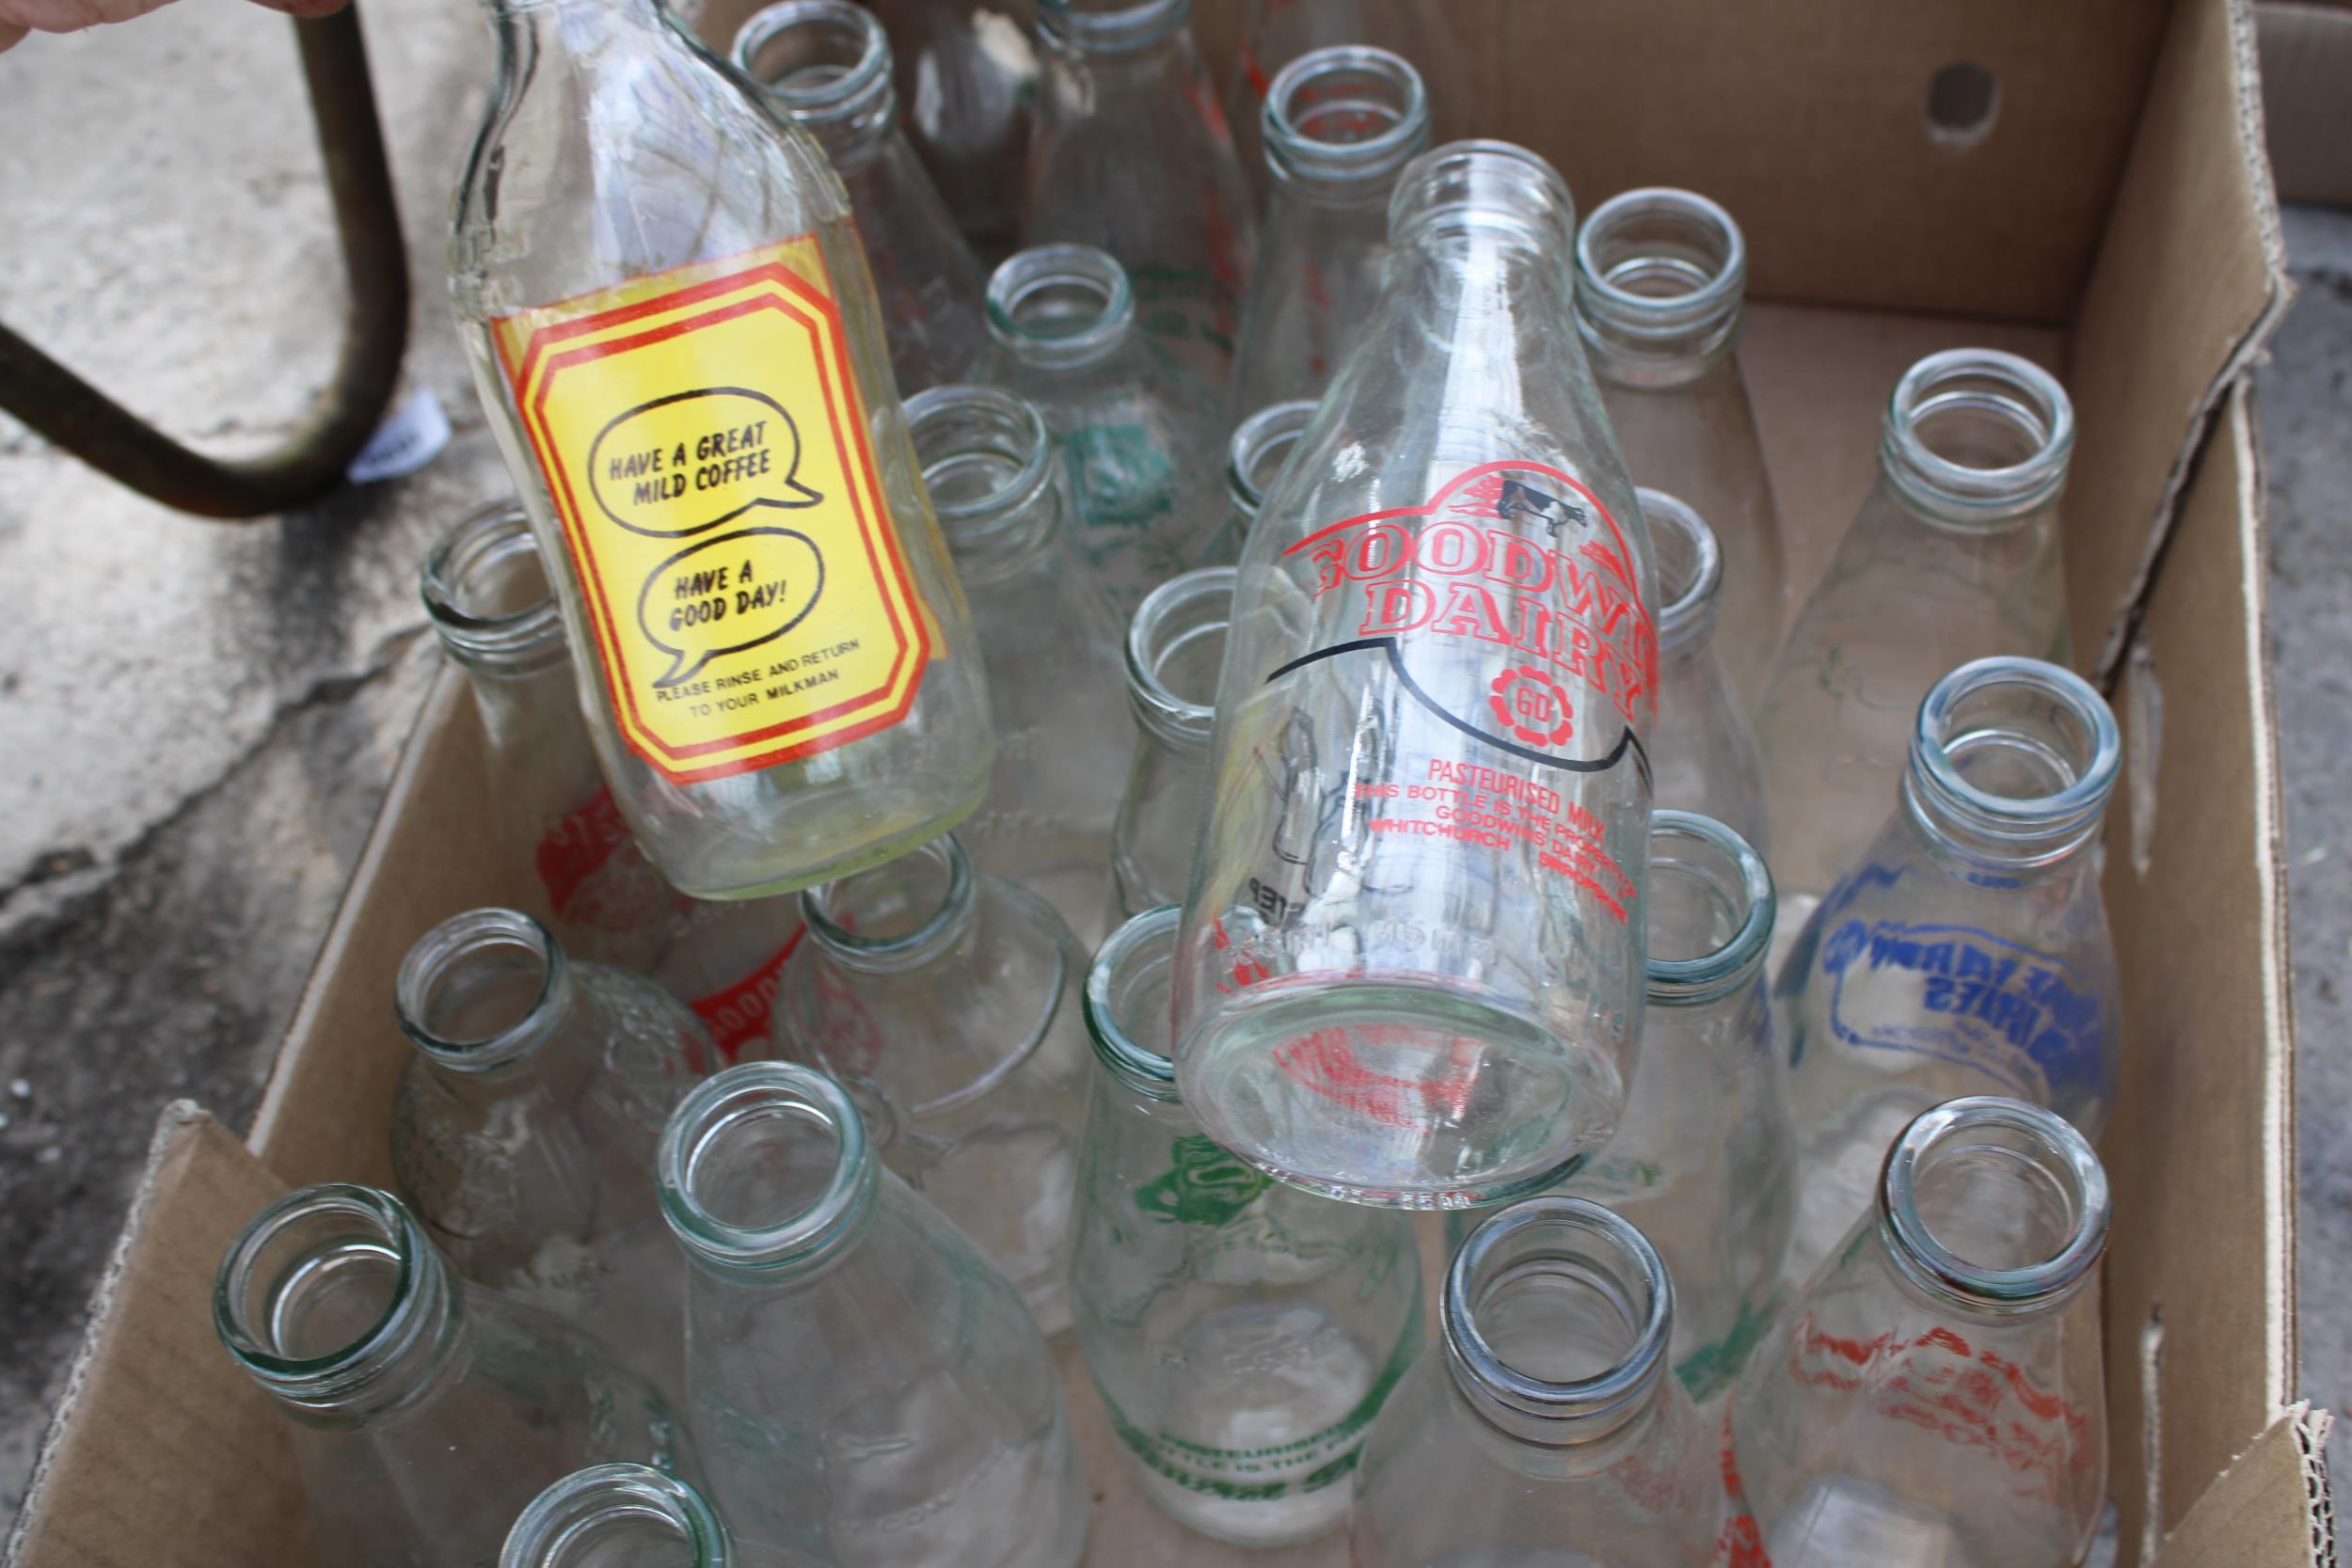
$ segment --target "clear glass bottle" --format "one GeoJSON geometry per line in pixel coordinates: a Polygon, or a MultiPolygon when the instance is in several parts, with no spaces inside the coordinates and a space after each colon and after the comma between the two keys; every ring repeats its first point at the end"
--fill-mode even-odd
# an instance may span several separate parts
{"type": "Polygon", "coordinates": [[[1026,400],[997,388],[944,386],[909,400],[908,414],[918,460],[964,588],[986,666],[997,732],[997,763],[988,800],[958,832],[980,870],[1019,882],[1048,900],[1088,943],[1102,937],[1102,887],[1110,863],[1112,830],[1135,745],[1117,675],[1120,621],[1105,590],[1077,552],[1074,501],[1041,414],[1026,400]]]}
{"type": "Polygon", "coordinates": [[[485,0],[500,51],[498,85],[456,195],[450,249],[451,295],[484,407],[556,582],[590,730],[616,801],[649,858],[687,894],[736,898],[795,890],[884,860],[947,829],[980,801],[993,756],[985,692],[962,601],[907,443],[876,299],[842,186],[812,139],[756,103],[751,86],[694,45],[653,0],[485,0]]]}
{"type": "Polygon", "coordinates": [[[1188,26],[1191,0],[1037,0],[1042,71],[1029,155],[1022,242],[1025,246],[1070,244],[1098,247],[1117,260],[1134,283],[1142,330],[1189,370],[1206,398],[1221,411],[1256,238],[1255,203],[1188,26]]]}
{"type": "Polygon", "coordinates": [[[811,133],[843,182],[877,290],[894,373],[901,396],[945,383],[993,379],[1000,365],[985,319],[984,276],[944,201],[900,132],[890,45],[876,13],[849,0],[781,0],[755,12],[736,35],[729,54],[735,66],[762,87],[771,108],[811,133]]]}
{"type": "Polygon", "coordinates": [[[1485,1222],[1455,1253],[1441,1294],[1441,1350],[1422,1357],[1375,1423],[1362,1454],[1349,1545],[1352,1568],[1434,1568],[1440,1564],[1606,1564],[1610,1568],[1703,1568],[1714,1559],[1728,1513],[1712,1435],[1668,1368],[1676,1293],[1657,1252],[1632,1224],[1584,1199],[1546,1195],[1514,1203],[1485,1222]]]}
{"type": "Polygon", "coordinates": [[[1032,33],[1032,6],[1025,0],[877,0],[876,8],[895,47],[899,97],[905,107],[908,135],[969,240],[992,259],[1016,246],[1033,106],[1039,88],[1040,67],[1032,33]]]}
{"type": "Polygon", "coordinates": [[[1732,1403],[1732,1460],[1774,1568],[1876,1568],[1886,1563],[1939,1563],[1950,1568],[2075,1568],[2090,1549],[2106,1492],[2107,1465],[2098,1272],[2111,1216],[2106,1177],[2084,1135],[2047,1111],[2011,1100],[1984,1096],[1950,1101],[1918,1116],[1888,1150],[1875,1198],[1749,1363],[1732,1403]]]}
{"type": "Polygon", "coordinates": [[[1400,170],[1429,144],[1429,124],[1423,87],[1412,66],[1397,55],[1359,44],[1315,49],[1288,64],[1276,78],[1263,108],[1265,155],[1271,171],[1271,195],[1253,265],[1233,372],[1232,407],[1251,411],[1282,400],[1318,398],[1368,319],[1380,290],[1380,263],[1386,252],[1388,202],[1400,170]]]}
{"type": "Polygon", "coordinates": [[[1446,0],[1249,0],[1243,16],[1239,46],[1224,101],[1226,120],[1232,130],[1241,166],[1263,198],[1268,170],[1263,151],[1263,112],[1275,78],[1292,62],[1312,50],[1338,45],[1373,45],[1409,60],[1422,79],[1436,140],[1444,141],[1473,134],[1465,72],[1454,40],[1457,27],[1446,0]]]}
{"type": "Polygon", "coordinates": [[[1144,1495],[1191,1529],[1248,1547],[1311,1541],[1341,1526],[1349,1509],[1349,1481],[1366,1428],[1411,1361],[1420,1341],[1422,1277],[1410,1215],[1325,1199],[1269,1180],[1212,1144],[1180,1102],[1167,1050],[1168,983],[1180,911],[1169,905],[1131,919],[1103,945],[1086,981],[1086,1022],[1099,1063],[1087,1124],[1073,1287],[1081,1347],[1144,1495]]]}
{"type": "Polygon", "coordinates": [[[1243,545],[1270,491],[1312,417],[1317,404],[1310,400],[1295,400],[1262,408],[1242,420],[1231,436],[1225,477],[1230,508],[1226,521],[1198,557],[1203,566],[1231,566],[1238,562],[1243,545]]]}
{"type": "Polygon", "coordinates": [[[1387,287],[1366,333],[1340,370],[1245,546],[1220,689],[1210,775],[1220,782],[1189,895],[1177,989],[1179,1085],[1210,1136],[1269,1174],[1352,1200],[1432,1208],[1466,1207],[1540,1188],[1607,1137],[1620,1109],[1640,1023],[1650,780],[1641,748],[1656,716],[1658,586],[1651,546],[1573,327],[1567,261],[1573,205],[1550,165],[1507,143],[1472,142],[1433,150],[1406,170],[1393,198],[1387,287]]]}
{"type": "Polygon", "coordinates": [[[649,974],[695,1009],[725,1059],[767,1038],[767,1017],[781,966],[802,929],[797,898],[703,901],[676,892],[642,853],[598,768],[573,680],[564,630],[527,516],[516,503],[497,501],[467,513],[429,552],[421,576],[422,598],[444,649],[469,675],[485,741],[485,790],[502,844],[529,854],[549,912],[548,928],[570,958],[616,965],[649,974]]]}
{"type": "Polygon", "coordinates": [[[1917,1112],[1957,1095],[1999,1093],[2046,1106],[2096,1138],[2116,1098],[2120,1051],[2120,986],[2094,847],[2120,768],[2120,734],[2106,704],[2077,675],[2036,660],[1994,657],[1964,665],[1937,683],[1918,710],[1909,767],[1891,815],[1860,860],[1820,905],[1791,948],[1775,982],[1790,1029],[1791,1092],[1801,1145],[1800,1216],[1787,1278],[1805,1279],[1844,1234],[1838,1216],[1866,1208],[1886,1148],[1917,1112]]]}
{"type": "Polygon", "coordinates": [[[1638,495],[1658,557],[1661,598],[1658,717],[1648,748],[1658,805],[1698,813],[1723,822],[1760,850],[1770,850],[1760,757],[1754,730],[1732,690],[1714,642],[1724,567],[1717,539],[1704,518],[1676,497],[1643,486],[1638,495]]]}
{"type": "Polygon", "coordinates": [[[606,965],[572,962],[539,924],[512,910],[479,909],[445,920],[412,946],[397,977],[399,1023],[416,1048],[401,1077],[391,1116],[390,1160],[399,1188],[460,1274],[582,1323],[665,1389],[677,1388],[682,1266],[660,1221],[650,1180],[655,1144],[675,1103],[716,1065],[709,1037],[692,1012],[650,981],[606,965]]]}
{"type": "Polygon", "coordinates": [[[1039,406],[1063,454],[1078,507],[1080,544],[1122,613],[1130,613],[1151,589],[1179,572],[1200,554],[1222,517],[1216,476],[1221,456],[1218,404],[1203,387],[1135,332],[1136,308],[1125,272],[1108,254],[1087,246],[1060,245],[1025,250],[1000,265],[987,290],[991,328],[1013,363],[1010,385],[1039,406]]]}
{"type": "Polygon", "coordinates": [[[1781,527],[1738,351],[1743,323],[1746,254],[1741,230],[1721,206],[1692,192],[1646,187],[1623,193],[1596,207],[1578,234],[1576,285],[1579,324],[1620,450],[1636,482],[1672,491],[1709,521],[1723,558],[1724,586],[1717,640],[1743,711],[1754,705],[1791,610],[1781,527]]]}
{"type": "Polygon", "coordinates": [[[497,1568],[728,1568],[738,1560],[723,1523],[694,1486],[664,1472],[636,1464],[610,1464],[584,1468],[549,1486],[524,1510],[506,1537],[497,1568]]]}
{"type": "Polygon", "coordinates": [[[1931,685],[1959,663],[1980,657],[2012,654],[2067,663],[2069,644],[2057,507],[2066,479],[2074,432],[2070,400],[2051,374],[2013,355],[1963,348],[1929,356],[1905,372],[1893,395],[1880,449],[1880,478],[1806,601],[1773,669],[1758,712],[1775,870],[1790,914],[1800,920],[1863,850],[1905,768],[1912,717],[1931,685]]]}
{"type": "Polygon", "coordinates": [[[690,1259],[687,1375],[712,1498],[748,1558],[792,1552],[841,1568],[1075,1568],[1085,1542],[1088,1500],[1053,1362],[1017,1291],[939,1211],[880,1165],[848,1090],[821,1073],[788,1063],[739,1065],[702,1085],[676,1111],[658,1156],[661,1205],[690,1259]]]}
{"type": "Polygon", "coordinates": [[[645,1381],[624,1370],[593,1337],[566,1322],[454,1277],[417,1221],[398,1200],[373,1188],[335,1184],[305,1187],[271,1204],[252,1219],[222,1259],[212,1307],[220,1342],[257,1386],[286,1413],[321,1561],[383,1568],[493,1561],[512,1522],[539,1490],[586,1465],[627,1460],[675,1470],[690,1464],[670,1409],[645,1381]]]}
{"type": "Polygon", "coordinates": [[[1235,569],[1218,566],[1187,573],[1156,589],[1137,611],[1126,639],[1127,690],[1141,738],[1114,832],[1114,894],[1118,922],[1184,897],[1209,798],[1208,751],[1215,717],[1213,705],[1234,589],[1235,569]]]}
{"type": "Polygon", "coordinates": [[[940,1209],[1014,1285],[1049,1335],[1067,1327],[1071,1218],[1088,1068],[1079,1000],[1087,955],[1048,904],[1007,881],[973,874],[961,845],[949,835],[888,864],[803,895],[809,936],[787,967],[773,1022],[776,1055],[823,1069],[855,1092],[879,1159],[940,1209]]]}

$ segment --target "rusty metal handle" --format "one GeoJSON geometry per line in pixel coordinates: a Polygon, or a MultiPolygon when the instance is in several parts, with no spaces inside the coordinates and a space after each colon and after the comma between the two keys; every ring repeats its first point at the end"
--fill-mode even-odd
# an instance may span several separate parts
{"type": "Polygon", "coordinates": [[[312,501],[335,486],[380,421],[398,378],[407,335],[409,287],[405,248],[357,8],[294,22],[344,260],[349,293],[336,372],[294,434],[280,449],[258,458],[226,462],[191,451],[133,414],[4,325],[0,325],[0,407],[49,441],[129,487],[177,510],[213,518],[249,519],[312,501]]]}

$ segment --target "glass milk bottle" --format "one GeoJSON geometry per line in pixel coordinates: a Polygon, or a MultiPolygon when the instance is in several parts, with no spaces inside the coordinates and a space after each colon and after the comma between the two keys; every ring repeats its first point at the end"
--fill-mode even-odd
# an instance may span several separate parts
{"type": "Polygon", "coordinates": [[[1215,714],[1212,707],[1232,597],[1235,571],[1224,566],[1187,573],[1156,589],[1135,616],[1126,642],[1127,686],[1140,740],[1114,833],[1114,891],[1120,921],[1182,898],[1188,882],[1196,843],[1208,803],[1208,752],[1215,714]]]}
{"type": "Polygon", "coordinates": [[[497,1568],[731,1568],[738,1559],[724,1526],[699,1491],[689,1482],[642,1465],[613,1464],[584,1468],[551,1485],[526,1508],[508,1532],[497,1568]]]}
{"type": "Polygon", "coordinates": [[[1316,404],[1311,400],[1294,400],[1259,409],[1237,424],[1230,440],[1225,478],[1230,508],[1227,520],[1199,555],[1201,565],[1231,566],[1238,561],[1242,546],[1263,507],[1264,499],[1313,415],[1316,404]]]}
{"type": "Polygon", "coordinates": [[[1275,78],[1292,62],[1312,50],[1337,45],[1370,45],[1390,51],[1412,64],[1424,82],[1435,138],[1443,142],[1476,132],[1450,0],[1248,0],[1242,17],[1239,43],[1224,100],[1226,120],[1232,131],[1243,169],[1263,197],[1268,171],[1263,147],[1263,111],[1275,78]]]}
{"type": "Polygon", "coordinates": [[[1701,516],[1677,498],[1644,486],[1638,494],[1658,556],[1661,584],[1659,717],[1649,750],[1659,807],[1692,811],[1724,823],[1759,849],[1769,848],[1760,757],[1753,728],[1732,691],[1715,643],[1724,566],[1715,534],[1701,516]]]}

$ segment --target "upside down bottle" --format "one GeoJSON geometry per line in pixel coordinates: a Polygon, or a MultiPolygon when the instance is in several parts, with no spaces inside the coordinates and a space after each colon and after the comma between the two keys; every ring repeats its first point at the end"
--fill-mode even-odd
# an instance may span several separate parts
{"type": "Polygon", "coordinates": [[[1180,1088],[1212,1137],[1269,1175],[1356,1201],[1435,1209],[1490,1202],[1540,1186],[1607,1136],[1621,1105],[1642,1005],[1645,868],[1652,792],[1644,745],[1657,711],[1657,578],[1648,538],[1581,348],[1570,307],[1568,191],[1548,163],[1508,144],[1472,141],[1436,150],[1406,169],[1392,201],[1387,288],[1244,544],[1212,749],[1213,800],[1193,875],[1175,988],[1180,1088]]]}

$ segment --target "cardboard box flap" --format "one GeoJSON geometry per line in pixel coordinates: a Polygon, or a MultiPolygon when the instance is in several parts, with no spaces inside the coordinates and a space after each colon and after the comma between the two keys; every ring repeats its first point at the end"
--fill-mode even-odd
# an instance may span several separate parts
{"type": "Polygon", "coordinates": [[[2283,200],[2352,205],[2352,8],[2266,0],[2255,7],[2266,126],[2266,146],[2280,197],[2283,200]]]}
{"type": "Polygon", "coordinates": [[[210,1300],[219,1259],[246,1220],[286,1189],[205,1111],[183,1100],[166,1106],[117,1248],[93,1294],[89,1323],[4,1555],[8,1564],[70,1563],[95,1568],[214,1568],[224,1563],[309,1560],[307,1514],[285,1418],[236,1366],[215,1338],[210,1300]]]}
{"type": "Polygon", "coordinates": [[[2300,1403],[2289,1409],[2216,1479],[2152,1560],[2152,1568],[2334,1568],[2336,1558],[2331,1501],[2323,1448],[2330,1418],[2300,1403]]]}
{"type": "Polygon", "coordinates": [[[2177,3],[2150,87],[2140,126],[2077,318],[2068,381],[2079,421],[2076,456],[2063,509],[2080,524],[2065,531],[2065,556],[2079,663],[2110,683],[2174,522],[2189,468],[2216,410],[2278,325],[2292,294],[2265,153],[2252,22],[2244,0],[2177,3]]]}

